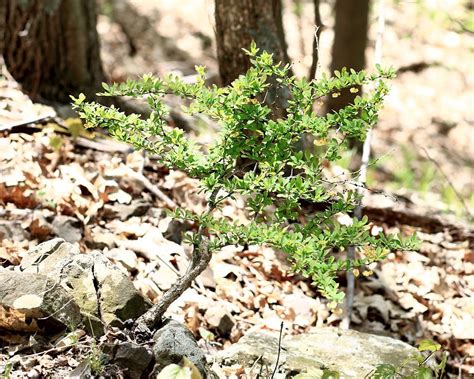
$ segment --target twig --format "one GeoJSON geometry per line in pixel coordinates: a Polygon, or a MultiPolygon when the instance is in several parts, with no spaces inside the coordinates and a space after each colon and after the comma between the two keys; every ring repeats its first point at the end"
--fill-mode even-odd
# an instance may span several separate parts
{"type": "MultiPolygon", "coordinates": [[[[345,329],[349,329],[350,325],[350,321],[353,309],[355,285],[355,279],[352,270],[348,270],[346,274],[347,284],[346,299],[343,319],[341,322],[341,328],[345,329]]],[[[367,171],[371,150],[372,129],[369,129],[363,145],[362,158],[358,181],[362,185],[356,189],[362,197],[363,193],[360,188],[366,185],[367,171]]],[[[380,65],[382,58],[382,49],[383,35],[385,23],[384,6],[384,0],[379,0],[378,17],[378,28],[375,46],[375,63],[380,65]]],[[[349,246],[347,250],[347,259],[351,260],[355,259],[355,246],[349,246]]],[[[362,217],[362,200],[356,208],[354,214],[355,217],[360,220],[362,217]]]]}
{"type": "Polygon", "coordinates": [[[460,28],[462,32],[465,32],[470,34],[474,34],[474,31],[466,27],[462,21],[457,19],[453,17],[448,14],[447,15],[450,20],[451,21],[457,24],[460,28]]]}
{"type": "MultiPolygon", "coordinates": [[[[255,361],[250,369],[249,377],[250,376],[251,376],[254,369],[258,363],[263,357],[263,354],[259,356],[256,361],[255,361]]],[[[263,365],[262,363],[261,368],[263,365]]]]}
{"type": "Polygon", "coordinates": [[[470,219],[474,218],[468,206],[465,201],[465,200],[457,190],[448,176],[444,171],[439,163],[432,157],[430,155],[428,151],[425,147],[422,147],[423,150],[427,158],[435,164],[450,186],[453,190],[456,196],[461,203],[466,212],[466,213],[470,219]]]}
{"type": "Polygon", "coordinates": [[[462,374],[464,361],[466,358],[466,356],[462,356],[464,357],[461,357],[459,366],[458,371],[458,379],[462,379],[462,374]]]}
{"type": "Polygon", "coordinates": [[[278,351],[277,358],[273,372],[271,376],[272,379],[273,379],[276,373],[278,368],[281,351],[281,347],[283,328],[284,324],[282,320],[280,327],[279,338],[278,347],[278,351]]]}
{"type": "Polygon", "coordinates": [[[170,198],[154,185],[142,174],[126,166],[125,167],[126,171],[129,176],[143,184],[145,188],[161,200],[165,202],[168,207],[172,209],[177,209],[177,204],[170,198]]]}

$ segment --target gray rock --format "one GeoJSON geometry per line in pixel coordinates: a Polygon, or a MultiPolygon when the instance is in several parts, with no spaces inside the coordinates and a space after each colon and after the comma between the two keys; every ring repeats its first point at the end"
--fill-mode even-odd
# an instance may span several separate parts
{"type": "Polygon", "coordinates": [[[92,371],[89,359],[85,359],[74,369],[68,373],[68,379],[89,379],[93,377],[92,375],[92,371]]]}
{"type": "Polygon", "coordinates": [[[155,358],[155,365],[154,372],[159,372],[165,367],[170,364],[179,364],[184,357],[190,360],[200,372],[204,379],[207,377],[206,364],[206,359],[204,354],[198,346],[194,337],[187,327],[177,321],[169,320],[162,328],[157,331],[153,337],[154,344],[153,351],[155,358]]]}
{"type": "Polygon", "coordinates": [[[101,253],[95,252],[88,255],[93,263],[93,270],[98,290],[101,318],[107,325],[112,324],[121,324],[121,321],[137,318],[143,314],[148,307],[144,299],[136,289],[131,281],[119,268],[114,265],[101,253]]]}
{"type": "Polygon", "coordinates": [[[148,370],[153,358],[153,353],[149,347],[130,342],[118,342],[120,343],[106,345],[103,349],[104,353],[110,354],[110,362],[115,365],[124,372],[126,378],[135,379],[140,379],[148,370]]]}
{"type": "Polygon", "coordinates": [[[48,333],[55,333],[68,327],[73,328],[80,324],[81,318],[79,307],[70,294],[66,291],[52,279],[40,274],[20,272],[0,269],[0,328],[10,330],[32,332],[42,331],[48,333]]]}
{"type": "Polygon", "coordinates": [[[80,254],[77,248],[61,239],[55,239],[39,245],[25,256],[20,267],[27,272],[36,272],[47,276],[61,285],[66,291],[70,293],[81,310],[86,328],[100,334],[102,324],[120,326],[124,320],[138,318],[148,308],[148,304],[135,288],[130,279],[101,253],[97,252],[92,252],[88,254],[80,254]]]}
{"type": "Polygon", "coordinates": [[[79,220],[73,217],[61,215],[57,215],[54,219],[52,223],[52,228],[55,235],[62,238],[68,242],[73,243],[79,242],[82,238],[81,224],[80,224],[79,220]]]}
{"type": "Polygon", "coordinates": [[[56,238],[42,243],[27,252],[23,258],[20,265],[20,270],[27,272],[46,273],[52,273],[59,274],[63,266],[67,262],[80,252],[78,247],[65,242],[64,239],[56,238]]]}
{"type": "MultiPolygon", "coordinates": [[[[309,372],[314,373],[320,373],[315,378],[321,377],[324,369],[340,372],[341,378],[363,378],[379,364],[384,363],[399,365],[406,359],[417,352],[415,348],[403,342],[391,338],[368,334],[350,330],[342,330],[327,327],[318,329],[314,332],[293,336],[284,336],[282,340],[279,370],[286,374],[292,374],[309,372]]],[[[260,331],[250,331],[235,344],[218,354],[217,361],[224,365],[240,364],[246,367],[251,367],[259,359],[258,365],[274,368],[278,352],[278,334],[260,331]]],[[[412,367],[408,364],[407,368],[414,368],[417,362],[413,362],[412,367]]]]}
{"type": "Polygon", "coordinates": [[[24,228],[19,221],[5,221],[1,220],[0,223],[0,242],[4,239],[7,240],[18,241],[22,241],[27,238],[27,234],[24,228]]]}

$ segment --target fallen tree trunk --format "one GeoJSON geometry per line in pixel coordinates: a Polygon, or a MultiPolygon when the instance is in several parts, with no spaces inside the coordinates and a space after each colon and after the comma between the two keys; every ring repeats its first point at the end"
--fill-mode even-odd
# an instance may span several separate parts
{"type": "Polygon", "coordinates": [[[387,207],[386,208],[371,206],[365,206],[362,213],[367,216],[371,221],[385,223],[389,225],[408,225],[420,228],[424,231],[431,233],[446,232],[452,237],[454,241],[469,241],[469,247],[474,249],[474,228],[467,225],[455,223],[440,215],[431,214],[417,212],[409,209],[398,209],[387,207]]]}

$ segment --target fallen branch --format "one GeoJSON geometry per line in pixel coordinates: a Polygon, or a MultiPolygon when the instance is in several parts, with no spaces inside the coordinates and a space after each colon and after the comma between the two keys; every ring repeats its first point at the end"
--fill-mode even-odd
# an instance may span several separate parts
{"type": "Polygon", "coordinates": [[[388,207],[384,207],[364,206],[362,215],[366,215],[371,221],[386,223],[388,225],[408,225],[419,228],[426,232],[431,233],[448,232],[454,241],[469,241],[469,246],[474,249],[474,229],[466,225],[456,224],[439,215],[432,215],[425,213],[421,213],[406,209],[396,209],[388,207]]]}
{"type": "Polygon", "coordinates": [[[1,125],[0,126],[0,131],[10,130],[15,129],[26,126],[30,124],[33,124],[46,121],[52,119],[56,117],[56,113],[53,111],[51,111],[44,114],[37,116],[8,123],[1,125]]]}
{"type": "Polygon", "coordinates": [[[176,203],[152,183],[141,173],[137,172],[130,168],[125,166],[126,171],[127,175],[139,182],[148,190],[158,198],[166,203],[167,206],[171,209],[175,209],[178,207],[176,203]]]}

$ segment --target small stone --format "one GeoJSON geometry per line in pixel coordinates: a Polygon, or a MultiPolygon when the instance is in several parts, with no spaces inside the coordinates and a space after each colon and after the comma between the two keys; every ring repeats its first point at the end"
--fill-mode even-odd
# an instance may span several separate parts
{"type": "Polygon", "coordinates": [[[129,277],[110,261],[102,253],[95,251],[88,254],[80,254],[77,247],[60,239],[55,239],[39,245],[25,255],[20,267],[26,272],[34,272],[45,275],[69,292],[79,306],[84,319],[84,326],[96,334],[103,332],[102,325],[119,325],[129,319],[135,319],[145,312],[149,305],[136,289],[129,277]]]}
{"type": "Polygon", "coordinates": [[[57,271],[59,272],[61,268],[62,262],[80,253],[79,248],[66,242],[60,238],[56,238],[42,243],[27,252],[23,258],[20,265],[20,270],[27,272],[32,272],[57,271]]]}
{"type": "Polygon", "coordinates": [[[111,344],[106,345],[103,350],[106,353],[111,355],[111,363],[116,364],[122,371],[123,369],[126,378],[135,379],[139,379],[144,376],[145,371],[149,368],[153,358],[153,353],[149,347],[148,347],[131,342],[123,342],[125,343],[111,344]]]}
{"type": "Polygon", "coordinates": [[[168,320],[162,328],[157,331],[153,337],[154,344],[153,349],[156,364],[153,372],[159,372],[165,367],[171,364],[179,364],[184,357],[190,360],[196,367],[204,378],[207,378],[206,363],[206,359],[204,353],[200,350],[194,337],[190,331],[182,324],[173,320],[168,320]]]}
{"type": "Polygon", "coordinates": [[[27,234],[24,228],[19,221],[6,221],[0,220],[0,241],[7,240],[19,242],[24,240],[27,238],[27,234]]]}
{"type": "Polygon", "coordinates": [[[68,216],[61,215],[57,215],[54,219],[52,223],[52,228],[55,235],[61,238],[70,243],[74,243],[79,242],[82,238],[82,234],[80,222],[76,218],[68,216]]]}

